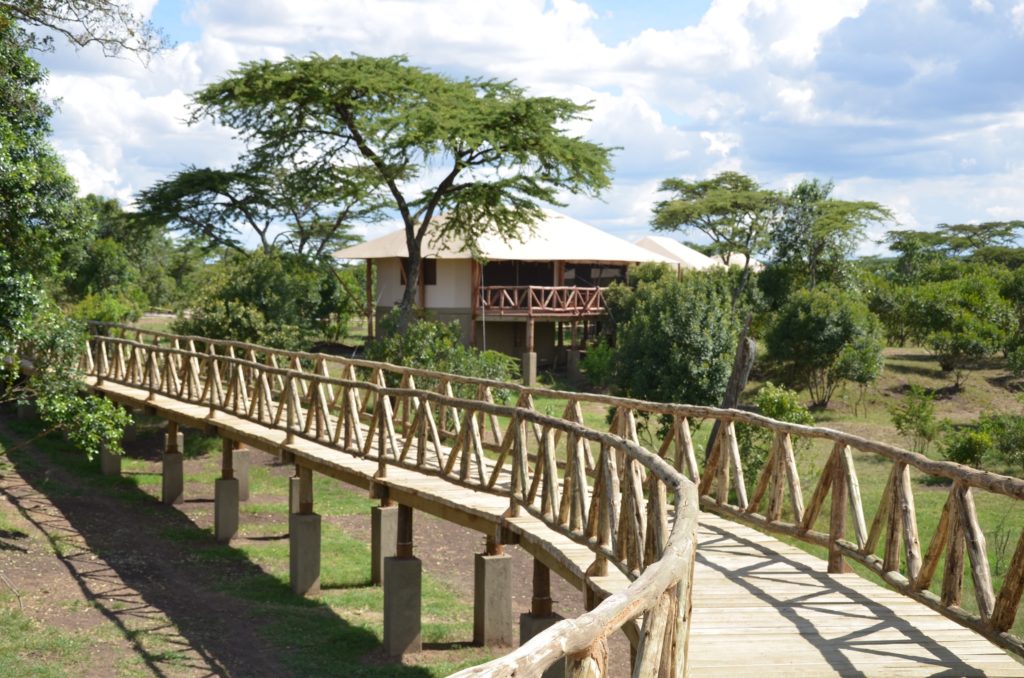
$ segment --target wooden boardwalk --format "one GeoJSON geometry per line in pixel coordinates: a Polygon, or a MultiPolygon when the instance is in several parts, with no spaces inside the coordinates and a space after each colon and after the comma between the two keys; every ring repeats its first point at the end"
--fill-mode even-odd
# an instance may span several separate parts
{"type": "MultiPolygon", "coordinates": [[[[852,574],[826,574],[826,562],[750,528],[707,513],[701,513],[688,654],[689,674],[696,676],[927,676],[1024,676],[1024,666],[987,640],[923,605],[852,574]]],[[[389,467],[386,477],[380,479],[376,459],[355,456],[300,437],[284,446],[285,432],[219,411],[211,419],[210,408],[106,380],[99,384],[90,376],[88,385],[126,406],[147,409],[168,420],[198,428],[215,428],[222,436],[278,456],[284,448],[309,468],[357,487],[368,488],[374,483],[386,485],[392,500],[492,536],[503,528],[515,534],[521,546],[581,591],[588,585],[605,596],[622,591],[630,582],[613,567],[605,577],[586,577],[595,553],[528,514],[507,518],[508,498],[453,483],[441,477],[402,467],[389,467]]]]}

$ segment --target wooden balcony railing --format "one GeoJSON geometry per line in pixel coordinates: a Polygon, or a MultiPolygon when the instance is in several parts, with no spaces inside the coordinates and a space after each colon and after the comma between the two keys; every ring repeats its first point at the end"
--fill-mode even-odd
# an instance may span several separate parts
{"type": "Polygon", "coordinates": [[[478,311],[487,315],[514,316],[595,317],[604,314],[605,308],[603,293],[605,288],[593,287],[555,286],[484,286],[479,289],[478,311]]]}

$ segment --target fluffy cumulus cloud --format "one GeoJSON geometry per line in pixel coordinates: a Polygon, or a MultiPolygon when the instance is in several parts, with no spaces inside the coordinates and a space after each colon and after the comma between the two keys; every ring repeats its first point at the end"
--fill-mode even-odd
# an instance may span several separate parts
{"type": "Polygon", "coordinates": [[[125,198],[188,164],[227,166],[238,154],[230,133],[207,124],[187,125],[189,94],[248,60],[307,54],[407,54],[411,62],[452,75],[515,79],[533,94],[566,96],[594,107],[577,132],[615,148],[616,184],[599,200],[568,199],[567,212],[617,233],[636,236],[645,232],[659,181],[668,176],[700,177],[731,168],[750,173],[767,186],[786,188],[801,177],[833,178],[844,195],[889,203],[905,225],[927,227],[943,222],[1021,217],[1024,207],[1016,189],[1023,173],[1015,158],[1024,157],[1024,72],[1016,64],[1024,42],[1024,2],[1003,0],[838,0],[810,3],[800,0],[709,0],[702,15],[676,21],[651,9],[645,24],[625,36],[608,30],[616,15],[580,0],[254,0],[158,0],[136,0],[139,11],[179,21],[167,31],[188,36],[145,68],[131,60],[106,60],[93,51],[64,49],[44,58],[52,73],[48,91],[62,101],[54,140],[84,190],[125,198]]]}

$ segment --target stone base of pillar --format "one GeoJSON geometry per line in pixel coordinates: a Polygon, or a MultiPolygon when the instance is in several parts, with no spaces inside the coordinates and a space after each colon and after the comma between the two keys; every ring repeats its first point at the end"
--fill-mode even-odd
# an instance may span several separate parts
{"type": "Polygon", "coordinates": [[[162,483],[161,502],[168,505],[179,504],[183,502],[184,487],[183,456],[180,452],[164,453],[162,457],[162,483]]]}
{"type": "Polygon", "coordinates": [[[238,480],[234,478],[227,479],[220,478],[215,480],[214,521],[214,536],[218,542],[227,543],[236,535],[239,524],[239,500],[238,496],[239,488],[238,480]]]}
{"type": "Polygon", "coordinates": [[[537,354],[533,352],[522,353],[521,370],[523,384],[527,386],[534,386],[537,382],[537,354]]]}
{"type": "MultiPolygon", "coordinates": [[[[554,614],[544,617],[537,617],[529,613],[520,615],[520,646],[532,638],[563,619],[560,615],[554,614]]],[[[542,674],[542,678],[563,678],[566,674],[566,660],[562,659],[557,661],[542,674]]]]}
{"type": "Polygon", "coordinates": [[[581,351],[577,349],[571,349],[567,351],[567,374],[570,379],[578,379],[581,375],[580,367],[581,351]]]}
{"type": "Polygon", "coordinates": [[[384,560],[384,579],[383,588],[384,602],[383,625],[383,644],[385,653],[389,656],[396,657],[422,651],[421,620],[422,565],[418,558],[407,558],[389,557],[384,560]]]}
{"type": "Polygon", "coordinates": [[[248,501],[250,497],[250,485],[249,481],[250,471],[250,450],[236,449],[233,452],[233,475],[239,482],[239,501],[248,501]]]}
{"type": "Polygon", "coordinates": [[[379,506],[371,508],[371,584],[380,585],[384,580],[384,559],[396,556],[398,521],[398,506],[379,506]]]}
{"type": "Polygon", "coordinates": [[[474,623],[473,642],[478,645],[497,646],[511,646],[514,642],[514,628],[512,610],[512,563],[510,555],[496,555],[476,554],[474,565],[474,623]]]}
{"type": "Polygon", "coordinates": [[[119,476],[121,472],[122,455],[111,453],[105,447],[100,450],[100,463],[101,473],[106,476],[119,476]]]}
{"type": "Polygon", "coordinates": [[[293,592],[299,595],[317,595],[320,591],[321,548],[321,516],[315,513],[302,514],[293,512],[289,517],[289,546],[290,584],[293,592]]]}

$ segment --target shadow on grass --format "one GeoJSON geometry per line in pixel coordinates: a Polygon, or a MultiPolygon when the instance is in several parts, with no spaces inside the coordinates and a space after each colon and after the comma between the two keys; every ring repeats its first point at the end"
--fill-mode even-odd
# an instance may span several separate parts
{"type": "Polygon", "coordinates": [[[374,632],[349,624],[323,602],[295,596],[285,582],[267,573],[240,549],[214,543],[210,534],[173,507],[164,506],[136,486],[132,479],[101,477],[97,465],[52,435],[20,448],[18,437],[35,433],[39,426],[0,416],[0,428],[11,444],[6,455],[25,483],[4,488],[8,500],[47,537],[56,555],[79,586],[82,595],[123,635],[152,674],[160,677],[175,674],[269,676],[285,675],[418,677],[432,675],[424,668],[381,661],[381,646],[374,632]]]}

